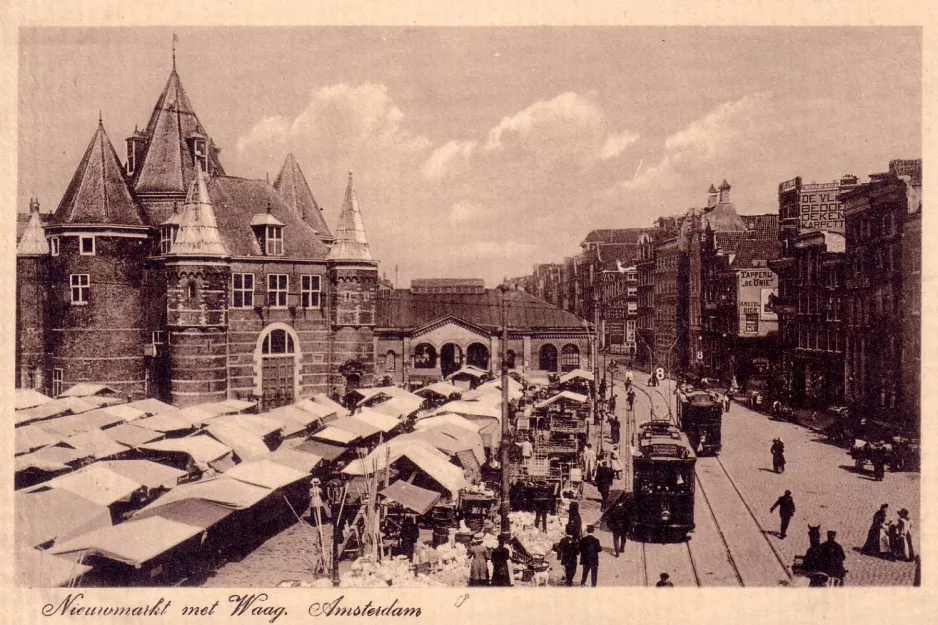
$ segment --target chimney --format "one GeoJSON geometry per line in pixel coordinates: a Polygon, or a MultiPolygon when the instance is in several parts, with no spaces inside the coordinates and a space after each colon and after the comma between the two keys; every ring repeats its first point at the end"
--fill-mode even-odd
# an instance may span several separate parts
{"type": "Polygon", "coordinates": [[[707,208],[713,208],[717,203],[718,192],[712,183],[707,191],[708,195],[707,208]]]}
{"type": "Polygon", "coordinates": [[[730,191],[731,187],[729,183],[724,179],[719,188],[719,203],[730,203],[730,191]]]}

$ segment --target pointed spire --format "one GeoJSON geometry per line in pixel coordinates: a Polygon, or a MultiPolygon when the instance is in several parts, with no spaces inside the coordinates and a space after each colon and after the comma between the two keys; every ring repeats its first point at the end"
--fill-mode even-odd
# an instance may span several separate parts
{"type": "Polygon", "coordinates": [[[172,70],[174,74],[176,71],[176,44],[178,41],[178,37],[174,32],[172,43],[172,70]]]}
{"type": "Polygon", "coordinates": [[[100,122],[55,213],[55,221],[60,224],[69,223],[96,224],[145,225],[141,212],[136,204],[126,183],[122,166],[102,124],[100,122]]]}
{"type": "Polygon", "coordinates": [[[707,194],[715,194],[717,193],[717,189],[715,188],[713,184],[711,184],[707,192],[709,193],[707,194]]]}
{"type": "Polygon", "coordinates": [[[719,188],[719,189],[723,190],[732,188],[731,187],[731,185],[727,182],[728,181],[724,178],[719,188]]]}
{"type": "Polygon", "coordinates": [[[190,255],[195,256],[209,256],[226,257],[228,253],[220,237],[204,174],[199,169],[196,174],[196,179],[191,183],[186,201],[181,214],[178,231],[169,252],[170,256],[190,255]]]}
{"type": "Polygon", "coordinates": [[[327,258],[333,260],[373,261],[364,228],[353,183],[353,176],[350,170],[348,185],[337,225],[335,241],[327,258]]]}
{"type": "Polygon", "coordinates": [[[319,237],[326,243],[332,242],[334,238],[322,214],[322,209],[316,201],[311,192],[304,175],[292,153],[287,155],[282,167],[274,182],[273,186],[293,212],[318,233],[319,237]]]}
{"type": "Polygon", "coordinates": [[[30,218],[17,246],[16,251],[17,256],[36,256],[49,254],[49,246],[45,234],[40,215],[40,208],[38,199],[30,198],[30,218]]]}

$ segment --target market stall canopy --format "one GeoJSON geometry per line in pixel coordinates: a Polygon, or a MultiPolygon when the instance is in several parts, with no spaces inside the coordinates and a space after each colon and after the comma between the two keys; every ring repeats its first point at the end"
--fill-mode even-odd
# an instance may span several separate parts
{"type": "Polygon", "coordinates": [[[95,555],[133,566],[139,566],[179,545],[204,531],[203,529],[169,520],[158,516],[144,519],[133,520],[111,527],[98,529],[55,546],[49,550],[52,555],[75,554],[95,555]]]}
{"type": "Polygon", "coordinates": [[[493,449],[497,447],[501,439],[501,429],[500,424],[496,421],[490,419],[485,421],[479,431],[479,436],[481,437],[484,446],[493,449]]]}
{"type": "Polygon", "coordinates": [[[242,461],[265,457],[270,451],[261,437],[240,426],[228,423],[212,423],[205,428],[208,434],[234,451],[242,461]]]}
{"type": "Polygon", "coordinates": [[[195,426],[189,421],[172,414],[158,414],[151,416],[142,418],[135,421],[134,425],[157,432],[166,433],[192,430],[195,426]]]}
{"type": "Polygon", "coordinates": [[[100,406],[85,399],[77,398],[58,398],[29,409],[15,411],[14,417],[16,425],[21,425],[36,421],[41,421],[56,417],[85,412],[92,410],[100,406]]]}
{"type": "Polygon", "coordinates": [[[32,548],[17,546],[15,564],[15,582],[17,586],[33,588],[50,588],[68,586],[87,572],[93,567],[77,562],[78,558],[69,558],[52,555],[44,551],[32,548]]]}
{"type": "Polygon", "coordinates": [[[201,499],[185,499],[170,503],[142,514],[138,512],[133,518],[142,519],[155,516],[200,528],[208,529],[233,514],[235,510],[217,503],[201,499]]]}
{"type": "Polygon", "coordinates": [[[129,450],[129,447],[116,442],[111,439],[101,430],[91,430],[67,438],[63,443],[69,446],[96,460],[116,456],[129,450]]]}
{"type": "Polygon", "coordinates": [[[360,408],[354,415],[354,418],[369,424],[385,433],[389,432],[402,424],[398,418],[383,413],[373,408],[360,408]]]}
{"type": "Polygon", "coordinates": [[[52,479],[43,483],[36,488],[49,488],[68,491],[83,498],[103,506],[108,506],[119,501],[128,501],[133,493],[142,488],[143,484],[119,474],[98,463],[94,463],[80,469],[52,479]]]}
{"type": "Polygon", "coordinates": [[[67,437],[97,428],[84,418],[84,414],[73,415],[75,414],[50,419],[34,424],[49,433],[54,435],[67,437]]]}
{"type": "Polygon", "coordinates": [[[549,386],[549,381],[548,377],[545,373],[534,371],[530,371],[522,374],[522,377],[525,379],[529,386],[534,386],[545,387],[549,386]]]}
{"type": "Polygon", "coordinates": [[[300,442],[295,448],[299,452],[315,455],[328,462],[334,461],[349,450],[345,447],[312,440],[300,442]]]}
{"type": "Polygon", "coordinates": [[[575,369],[559,377],[559,383],[565,383],[575,379],[579,379],[591,382],[594,381],[594,376],[591,372],[581,369],[575,369]]]}
{"type": "Polygon", "coordinates": [[[95,464],[151,489],[162,488],[172,488],[178,485],[180,480],[188,475],[185,471],[147,460],[139,459],[135,460],[124,460],[102,461],[95,464]]]}
{"type": "Polygon", "coordinates": [[[470,431],[476,433],[481,429],[481,425],[470,420],[455,414],[442,414],[438,416],[432,416],[421,419],[417,421],[414,427],[418,430],[422,429],[440,427],[444,425],[470,431]]]}
{"type": "Polygon", "coordinates": [[[14,467],[16,472],[33,469],[49,472],[55,472],[69,470],[72,464],[89,457],[88,452],[58,445],[51,445],[27,454],[15,456],[14,461],[14,467]]]}
{"type": "Polygon", "coordinates": [[[339,418],[331,423],[326,427],[331,428],[338,428],[354,434],[358,438],[366,438],[381,433],[381,429],[365,421],[359,419],[355,416],[339,418]]]}
{"type": "Polygon", "coordinates": [[[33,493],[18,491],[14,494],[14,509],[15,513],[14,532],[16,545],[33,548],[53,540],[64,540],[98,528],[112,525],[111,513],[108,507],[93,502],[66,490],[49,489],[33,493]]]}
{"type": "Polygon", "coordinates": [[[344,429],[328,426],[311,435],[312,438],[342,445],[348,445],[360,438],[360,437],[344,429]]]}
{"type": "Polygon", "coordinates": [[[485,461],[484,447],[481,438],[476,434],[471,435],[475,437],[477,444],[461,439],[455,438],[447,434],[443,430],[437,429],[425,429],[402,435],[399,438],[406,440],[412,439],[421,440],[428,443],[437,449],[451,456],[455,456],[459,451],[470,450],[480,463],[485,461]]]}
{"type": "Polygon", "coordinates": [[[182,409],[177,413],[175,413],[175,417],[180,420],[185,421],[194,427],[199,427],[205,424],[210,420],[219,415],[217,414],[195,406],[191,406],[182,409]]]}
{"type": "Polygon", "coordinates": [[[324,393],[319,393],[311,397],[310,400],[333,410],[339,418],[349,414],[349,410],[329,397],[329,396],[324,393]]]}
{"type": "Polygon", "coordinates": [[[25,454],[40,448],[51,445],[55,445],[67,437],[50,433],[34,425],[27,425],[22,427],[16,427],[14,431],[15,455],[25,454]]]}
{"type": "Polygon", "coordinates": [[[267,457],[268,460],[309,474],[321,463],[322,458],[316,454],[310,453],[287,447],[281,446],[267,457]]]}
{"type": "Polygon", "coordinates": [[[129,447],[137,447],[146,443],[158,440],[164,437],[163,433],[126,423],[108,429],[103,431],[104,435],[113,441],[129,447]]]}
{"type": "Polygon", "coordinates": [[[312,426],[324,420],[326,416],[335,414],[335,412],[314,403],[304,404],[310,400],[305,400],[296,404],[279,407],[260,415],[269,418],[281,421],[285,418],[301,423],[304,428],[312,426]]]}
{"type": "Polygon", "coordinates": [[[47,422],[48,426],[55,428],[57,427],[57,422],[70,419],[80,419],[81,423],[91,426],[86,430],[106,428],[126,422],[123,417],[107,412],[108,408],[100,408],[70,417],[63,417],[60,419],[54,419],[47,422]]]}
{"type": "Polygon", "coordinates": [[[21,410],[35,407],[53,401],[51,398],[33,389],[27,389],[19,388],[15,389],[14,400],[14,410],[21,410]]]}
{"type": "Polygon", "coordinates": [[[235,414],[254,407],[257,403],[241,400],[230,399],[216,402],[208,402],[191,406],[192,409],[217,416],[220,415],[235,414]]]}
{"type": "MultiPolygon", "coordinates": [[[[458,496],[458,491],[468,485],[461,469],[448,461],[446,456],[431,446],[421,447],[417,445],[420,441],[411,440],[399,453],[392,450],[390,463],[393,464],[402,459],[407,459],[428,476],[438,483],[454,497],[458,496]]],[[[349,475],[361,475],[370,474],[384,469],[385,463],[384,456],[379,452],[376,459],[370,463],[367,458],[364,463],[360,460],[353,461],[342,472],[349,475]]]]}
{"type": "Polygon", "coordinates": [[[407,452],[416,449],[434,455],[443,462],[448,462],[448,457],[425,440],[397,436],[378,446],[363,458],[357,458],[349,462],[343,472],[350,475],[369,475],[374,472],[384,470],[388,463],[392,464],[407,452]]]}
{"type": "Polygon", "coordinates": [[[465,390],[447,382],[437,382],[417,390],[414,394],[423,397],[433,394],[443,398],[447,399],[454,394],[461,395],[465,390]]]}
{"type": "MultiPolygon", "coordinates": [[[[118,405],[107,406],[91,412],[101,412],[119,417],[124,421],[128,422],[148,415],[149,414],[145,411],[127,404],[116,404],[118,405]]],[[[100,425],[98,427],[104,427],[106,426],[100,425]]]]}
{"type": "Polygon", "coordinates": [[[308,472],[303,472],[272,461],[268,459],[263,459],[239,464],[228,471],[225,476],[234,479],[250,484],[263,487],[272,490],[276,490],[310,477],[308,472]]]}
{"type": "Polygon", "coordinates": [[[119,397],[120,393],[116,390],[105,385],[81,382],[60,393],[59,397],[81,397],[102,396],[119,397]]]}
{"type": "Polygon", "coordinates": [[[479,417],[495,419],[500,421],[501,417],[501,411],[497,408],[485,403],[476,401],[464,401],[460,400],[447,403],[435,409],[429,413],[429,416],[436,416],[448,414],[454,414],[467,417],[479,417]]]}
{"type": "Polygon", "coordinates": [[[369,409],[391,416],[398,420],[407,417],[420,410],[423,405],[424,399],[413,394],[411,397],[394,397],[387,401],[375,405],[371,405],[369,409]]]}
{"type": "Polygon", "coordinates": [[[159,452],[178,453],[186,454],[196,463],[200,470],[205,471],[210,463],[217,461],[231,453],[231,449],[206,435],[201,434],[192,437],[173,439],[167,439],[146,444],[140,446],[140,449],[159,452]]]}
{"type": "MultiPolygon", "coordinates": [[[[514,399],[521,396],[523,392],[523,385],[513,378],[509,377],[508,380],[509,398],[514,399]]],[[[479,389],[496,389],[500,394],[502,387],[502,381],[500,377],[478,386],[479,389]]]]}
{"type": "Polygon", "coordinates": [[[301,418],[308,423],[314,423],[317,421],[327,421],[337,419],[338,415],[335,409],[331,407],[314,401],[310,399],[305,399],[286,407],[295,410],[299,410],[305,413],[301,418]]]}
{"type": "Polygon", "coordinates": [[[565,400],[572,401],[581,404],[588,404],[589,398],[585,395],[575,393],[568,391],[563,391],[555,395],[536,404],[534,408],[539,409],[545,408],[555,403],[565,400]]]}
{"type": "Polygon", "coordinates": [[[490,388],[484,390],[480,388],[465,392],[462,397],[462,401],[474,401],[494,407],[499,408],[502,402],[501,391],[490,388]]]}
{"type": "Polygon", "coordinates": [[[445,377],[447,381],[459,377],[468,377],[478,379],[488,376],[489,372],[471,365],[465,365],[458,370],[445,377]]]}
{"type": "Polygon", "coordinates": [[[138,512],[135,518],[144,518],[154,514],[159,514],[159,509],[174,502],[190,499],[199,499],[212,502],[234,510],[246,509],[258,503],[273,491],[270,489],[223,476],[221,477],[187,483],[176,487],[154,501],[138,512]]]}
{"type": "Polygon", "coordinates": [[[284,430],[284,425],[276,420],[264,416],[256,415],[250,415],[238,414],[236,415],[225,415],[217,417],[209,421],[209,424],[219,423],[235,425],[250,432],[254,435],[263,438],[284,430]]]}
{"type": "Polygon", "coordinates": [[[154,398],[148,398],[143,400],[139,400],[126,404],[126,406],[140,410],[148,415],[163,414],[173,414],[179,412],[180,409],[154,398]]]}
{"type": "Polygon", "coordinates": [[[440,494],[433,491],[428,490],[409,484],[403,480],[399,480],[390,485],[386,488],[379,492],[379,494],[390,500],[398,503],[420,515],[426,514],[440,499],[440,494]]]}

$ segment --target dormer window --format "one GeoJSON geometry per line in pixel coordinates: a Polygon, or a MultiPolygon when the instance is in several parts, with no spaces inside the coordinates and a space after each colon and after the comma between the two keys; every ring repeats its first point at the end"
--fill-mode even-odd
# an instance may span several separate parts
{"type": "Polygon", "coordinates": [[[160,252],[163,256],[170,252],[178,227],[177,225],[162,225],[160,228],[160,252]]]}
{"type": "Polygon", "coordinates": [[[265,243],[267,255],[283,255],[283,226],[278,226],[270,225],[266,227],[265,243]]]}
{"type": "Polygon", "coordinates": [[[195,139],[193,142],[193,154],[194,160],[203,173],[207,173],[207,164],[205,140],[203,139],[195,139]]]}
{"type": "Polygon", "coordinates": [[[135,149],[133,140],[128,140],[127,145],[127,165],[126,163],[127,175],[129,176],[133,175],[136,169],[135,149]]]}

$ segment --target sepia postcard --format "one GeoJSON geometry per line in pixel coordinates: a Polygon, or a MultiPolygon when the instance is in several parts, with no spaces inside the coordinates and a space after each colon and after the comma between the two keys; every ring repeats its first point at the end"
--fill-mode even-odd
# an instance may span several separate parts
{"type": "Polygon", "coordinates": [[[236,19],[219,5],[165,7],[165,15],[102,2],[72,18],[38,5],[9,6],[4,47],[8,160],[6,303],[8,458],[4,620],[12,622],[297,622],[318,618],[546,622],[583,618],[656,622],[678,618],[744,624],[771,614],[805,623],[932,619],[928,405],[931,256],[923,223],[931,30],[922,8],[783,7],[713,3],[642,13],[611,5],[583,15],[565,6],[406,9],[367,3],[245,5],[236,19]]]}

